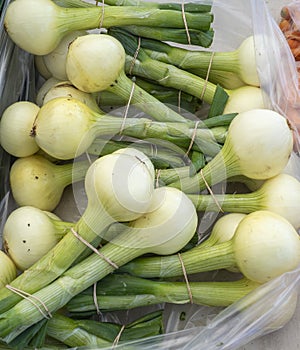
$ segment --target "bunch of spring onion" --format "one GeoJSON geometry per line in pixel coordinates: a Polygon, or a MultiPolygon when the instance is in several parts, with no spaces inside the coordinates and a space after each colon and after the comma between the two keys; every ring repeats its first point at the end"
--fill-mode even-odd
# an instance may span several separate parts
{"type": "MultiPolygon", "coordinates": [[[[152,163],[142,152],[131,149],[123,149],[98,159],[90,166],[85,177],[85,186],[88,202],[84,212],[81,217],[56,245],[46,254],[22,274],[17,277],[12,283],[13,288],[24,288],[27,293],[31,293],[51,282],[71,266],[74,262],[85,250],[90,250],[78,240],[78,235],[85,241],[97,246],[103,239],[106,230],[114,221],[126,222],[136,219],[148,210],[151,203],[154,190],[154,169],[152,163]],[[70,253],[66,259],[66,251],[70,253]]],[[[0,292],[1,311],[10,307],[20,300],[19,296],[4,287],[0,292]]]]}
{"type": "MultiPolygon", "coordinates": [[[[247,37],[235,51],[221,52],[215,52],[196,50],[189,50],[188,48],[178,47],[158,40],[148,39],[140,35],[140,45],[150,57],[156,60],[170,64],[185,70],[190,71],[205,78],[208,71],[209,73],[209,80],[226,87],[237,81],[237,86],[247,85],[258,86],[260,85],[257,69],[254,36],[247,37]],[[233,75],[236,75],[235,80],[233,75]]],[[[134,34],[138,27],[128,27],[123,28],[130,33],[134,34]]]]}
{"type": "Polygon", "coordinates": [[[25,331],[18,337],[8,344],[9,347],[14,348],[16,347],[24,349],[48,347],[58,349],[66,349],[66,346],[70,347],[85,346],[97,346],[97,349],[110,347],[125,343],[125,342],[162,334],[164,330],[162,319],[162,310],[151,312],[139,317],[132,322],[123,325],[119,322],[105,321],[101,321],[89,319],[75,319],[61,313],[56,313],[48,320],[44,319],[38,327],[33,327],[25,331]]]}
{"type": "Polygon", "coordinates": [[[237,267],[240,272],[247,278],[260,283],[264,283],[281,274],[297,267],[300,261],[300,239],[298,233],[288,220],[277,214],[266,210],[259,210],[249,214],[241,220],[237,226],[232,238],[225,242],[202,248],[201,245],[192,249],[182,253],[180,259],[178,254],[165,257],[143,257],[132,261],[120,269],[123,271],[138,276],[147,278],[181,276],[183,273],[181,260],[183,263],[186,273],[190,274],[227,268],[237,267]]]}
{"type": "MultiPolygon", "coordinates": [[[[230,53],[195,53],[172,47],[153,38],[181,43],[188,42],[182,7],[178,4],[137,3],[133,0],[128,0],[123,7],[109,0],[109,6],[99,7],[77,0],[15,0],[8,8],[5,18],[5,28],[15,44],[36,55],[36,61],[52,83],[71,86],[71,92],[41,92],[39,104],[22,101],[9,106],[1,118],[0,138],[3,148],[18,159],[12,167],[10,180],[14,198],[22,206],[7,219],[4,229],[5,248],[14,260],[13,267],[24,271],[18,277],[12,272],[0,290],[0,339],[6,344],[17,344],[21,338],[48,323],[50,336],[68,328],[77,332],[78,323],[58,315],[66,305],[71,309],[96,282],[104,295],[96,296],[108,309],[122,309],[126,303],[127,308],[170,301],[177,303],[190,302],[192,297],[198,304],[229,305],[258,286],[298,266],[300,262],[300,241],[296,230],[299,226],[298,211],[299,182],[291,176],[281,174],[291,155],[293,144],[292,132],[285,118],[276,112],[265,109],[256,71],[252,37],[245,41],[237,51],[230,53]],[[223,97],[219,107],[220,116],[203,120],[190,120],[153,96],[154,82],[178,92],[185,89],[185,94],[213,105],[221,90],[223,97]],[[27,206],[32,204],[51,211],[60,200],[63,189],[72,182],[84,179],[88,204],[80,219],[74,223],[64,222],[52,214],[27,206]],[[125,275],[115,274],[115,270],[147,278],[183,276],[183,264],[186,274],[225,268],[243,274],[242,278],[234,282],[190,282],[191,296],[185,282],[156,281],[125,275]],[[265,182],[257,191],[245,194],[203,195],[201,191],[236,175],[265,182]],[[224,216],[206,241],[188,249],[188,244],[195,238],[198,221],[197,210],[234,212],[224,216]],[[150,117],[133,119],[127,109],[120,118],[101,111],[101,96],[116,97],[123,104],[132,104],[150,117]],[[225,69],[239,85],[219,90],[217,85],[199,77],[208,70],[209,62],[213,79],[226,77],[225,69]],[[167,167],[155,175],[153,157],[144,144],[161,148],[160,158],[167,167]],[[72,160],[86,152],[97,157],[94,162],[54,163],[58,160],[72,160]],[[192,172],[190,164],[182,164],[182,155],[200,158],[205,161],[192,172]],[[255,102],[243,113],[238,105],[249,99],[249,90],[255,93],[255,102]],[[85,29],[106,27],[110,34],[86,34],[85,29]],[[36,250],[37,234],[43,235],[45,245],[36,250]],[[246,74],[242,64],[249,57],[253,64],[246,74]],[[38,168],[29,168],[27,161],[33,159],[38,168]],[[201,66],[194,66],[194,57],[201,57],[201,66]],[[31,293],[31,299],[23,298],[19,293],[31,293]],[[35,190],[24,182],[25,173],[35,190]],[[127,142],[119,141],[120,134],[129,138],[127,142]],[[144,143],[143,148],[135,147],[142,139],[144,143]],[[225,222],[232,219],[227,233],[225,222]],[[67,80],[67,84],[58,82],[57,78],[67,80]],[[241,112],[224,115],[224,111],[241,112]],[[25,236],[14,237],[20,231],[25,236]]],[[[213,33],[210,27],[213,18],[209,6],[187,3],[184,8],[191,44],[210,46],[213,33]]],[[[67,345],[74,346],[74,339],[69,338],[67,345]]],[[[90,336],[81,329],[81,336],[90,336]]]]}
{"type": "Polygon", "coordinates": [[[90,288],[79,294],[70,301],[67,305],[67,310],[76,316],[94,314],[97,310],[96,306],[101,304],[101,310],[104,311],[126,310],[148,305],[155,305],[163,303],[183,304],[192,302],[197,305],[220,306],[228,306],[240,299],[258,287],[260,284],[245,278],[240,278],[234,281],[213,282],[193,281],[188,283],[184,281],[175,281],[148,279],[137,277],[131,275],[114,273],[106,277],[97,284],[96,289],[97,303],[95,303],[95,290],[90,288]]]}
{"type": "MultiPolygon", "coordinates": [[[[151,58],[140,44],[138,37],[118,28],[111,28],[109,34],[117,38],[123,45],[127,53],[125,69],[127,74],[132,74],[155,81],[165,86],[180,89],[189,94],[198,97],[211,105],[218,86],[206,79],[200,77],[185,70],[179,68],[171,63],[167,63],[151,58]]],[[[237,113],[251,109],[260,108],[264,108],[264,100],[263,91],[258,87],[259,83],[256,78],[255,85],[245,85],[231,90],[225,89],[228,96],[228,100],[225,105],[224,109],[224,113],[237,113]]],[[[255,70],[252,74],[249,71],[249,75],[255,75],[256,71],[256,65],[254,61],[252,70],[255,70]]],[[[253,45],[252,46],[252,54],[250,58],[252,61],[255,59],[253,45]]]]}
{"type": "MultiPolygon", "coordinates": [[[[100,27],[107,28],[114,26],[127,25],[140,25],[154,27],[168,28],[172,31],[177,29],[185,31],[185,24],[183,18],[181,7],[175,5],[174,9],[152,7],[148,5],[142,6],[99,6],[70,8],[58,6],[53,2],[49,0],[19,0],[11,3],[6,12],[4,24],[7,31],[12,40],[19,46],[28,52],[39,55],[43,55],[52,51],[58,44],[64,35],[72,31],[79,30],[95,29],[100,27]],[[41,26],[45,29],[40,31],[41,26]]],[[[185,13],[188,28],[197,32],[210,32],[211,24],[213,20],[213,16],[210,12],[210,6],[206,6],[203,11],[199,6],[200,11],[185,13]]],[[[206,47],[211,44],[212,34],[206,42],[206,47]]]]}
{"type": "MultiPolygon", "coordinates": [[[[55,312],[61,308],[74,296],[109,274],[117,268],[136,257],[150,252],[155,254],[164,255],[175,253],[187,244],[194,234],[198,220],[195,208],[192,203],[184,193],[176,189],[165,187],[161,187],[154,190],[152,199],[146,213],[131,222],[125,227],[123,232],[112,239],[98,250],[98,254],[94,253],[68,269],[52,282],[48,279],[48,284],[42,287],[41,281],[32,280],[29,275],[37,272],[38,264],[34,265],[22,275],[31,279],[25,284],[23,279],[22,288],[37,290],[31,295],[38,300],[42,300],[47,309],[46,314],[55,312]],[[36,288],[37,283],[41,286],[36,288]]],[[[40,313],[32,303],[25,299],[22,300],[9,309],[7,303],[8,297],[4,306],[7,311],[2,313],[0,317],[0,335],[2,340],[8,342],[14,339],[27,328],[37,323],[45,317],[45,312],[40,313]],[[21,313],[22,317],[17,316],[21,313]]],[[[73,254],[67,258],[64,253],[65,266],[73,258],[73,254]]],[[[0,303],[5,301],[2,292],[0,303]]],[[[52,277],[55,272],[52,270],[52,277]]],[[[60,242],[64,240],[65,236],[60,242]]]]}

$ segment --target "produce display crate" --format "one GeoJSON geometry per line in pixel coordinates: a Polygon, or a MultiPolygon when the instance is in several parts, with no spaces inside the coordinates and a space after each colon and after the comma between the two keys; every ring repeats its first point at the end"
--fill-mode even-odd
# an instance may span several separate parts
{"type": "MultiPolygon", "coordinates": [[[[239,349],[255,339],[281,328],[280,317],[289,319],[291,315],[286,315],[284,311],[286,306],[295,295],[299,286],[299,268],[276,278],[263,285],[253,292],[227,308],[200,307],[192,304],[186,305],[165,305],[165,334],[114,346],[113,349],[195,349],[199,350],[222,349],[239,349]]],[[[297,102],[298,94],[298,82],[295,63],[287,45],[286,41],[263,0],[229,0],[225,2],[221,0],[199,0],[200,3],[212,4],[212,11],[214,15],[213,27],[215,31],[213,43],[209,50],[222,51],[228,51],[236,49],[246,37],[253,34],[255,40],[258,69],[262,88],[265,93],[265,104],[267,108],[273,109],[289,118],[292,125],[295,121],[295,114],[299,113],[297,102]]],[[[3,63],[0,69],[0,115],[12,102],[20,100],[35,100],[37,88],[40,84],[40,77],[35,69],[33,56],[20,49],[12,43],[3,29],[3,19],[6,7],[10,1],[6,0],[1,5],[1,20],[0,39],[1,47],[0,58],[3,63]]],[[[6,218],[10,210],[9,175],[9,169],[12,159],[4,150],[0,148],[1,176],[0,192],[1,226],[1,233],[6,218]]],[[[57,209],[57,213],[67,220],[73,217],[72,205],[81,206],[79,197],[82,189],[69,188],[65,200],[57,209]],[[71,203],[74,192],[78,200],[71,203]]],[[[135,315],[134,311],[131,315],[119,313],[120,320],[127,320],[135,315]]],[[[299,151],[299,143],[298,134],[295,130],[295,151],[299,151]]],[[[210,216],[203,218],[202,226],[210,226],[210,216]]],[[[80,347],[80,349],[97,349],[97,347],[80,347]]]]}

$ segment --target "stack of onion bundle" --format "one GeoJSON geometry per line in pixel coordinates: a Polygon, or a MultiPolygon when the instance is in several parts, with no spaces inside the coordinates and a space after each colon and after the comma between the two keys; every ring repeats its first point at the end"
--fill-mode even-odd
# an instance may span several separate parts
{"type": "Polygon", "coordinates": [[[191,3],[182,5],[169,3],[159,4],[127,0],[122,7],[113,0],[108,0],[109,5],[99,8],[79,0],[14,0],[5,13],[5,29],[16,44],[34,55],[42,75],[48,79],[46,89],[55,83],[54,88],[40,92],[37,102],[18,101],[7,108],[0,122],[0,141],[3,148],[17,159],[11,167],[10,186],[19,208],[11,213],[4,225],[5,246],[20,274],[12,273],[0,290],[0,341],[11,346],[48,323],[54,334],[60,324],[77,328],[74,322],[58,314],[67,310],[81,312],[76,306],[93,287],[93,307],[90,295],[87,308],[95,310],[96,282],[103,294],[97,296],[107,310],[113,310],[167,302],[180,303],[195,302],[200,304],[227,306],[284,273],[296,268],[300,262],[299,220],[297,216],[299,199],[299,181],[291,175],[282,174],[293,151],[293,133],[287,120],[277,112],[266,109],[257,73],[253,37],[249,37],[236,51],[227,53],[193,52],[168,45],[163,40],[209,47],[213,36],[211,7],[191,3]],[[66,186],[84,180],[87,203],[78,222],[65,222],[47,211],[56,208],[66,186]],[[203,103],[203,120],[182,111],[179,104],[170,109],[152,91],[159,85],[165,93],[165,87],[180,95],[182,90],[197,103],[203,103]],[[246,194],[203,194],[215,185],[239,177],[260,182],[258,189],[246,194]],[[224,212],[208,239],[194,245],[200,212],[224,212]],[[186,282],[192,274],[219,269],[228,269],[235,275],[235,282],[186,282]],[[101,95],[118,101],[125,107],[121,117],[101,111],[101,95]],[[242,111],[238,104],[244,104],[244,94],[233,95],[246,91],[247,101],[251,90],[256,92],[255,104],[242,111]],[[141,119],[131,114],[130,104],[143,111],[141,119]],[[185,282],[156,281],[167,277],[185,278],[185,282]],[[30,159],[41,165],[38,172],[27,165],[30,159]],[[242,65],[248,59],[252,61],[247,73],[242,65]],[[100,27],[100,33],[88,33],[84,30],[100,27]],[[201,57],[202,65],[194,66],[194,57],[201,57]],[[149,145],[159,150],[155,156],[147,149],[149,145]],[[50,60],[58,55],[63,59],[55,64],[50,60]],[[22,211],[26,215],[19,221],[14,219],[22,211]],[[36,238],[36,234],[49,234],[49,238],[36,238]],[[33,246],[22,252],[25,242],[33,246]],[[43,185],[32,190],[30,183],[43,185]],[[32,235],[11,237],[20,232],[32,235]],[[224,223],[232,218],[227,231],[224,223]],[[44,250],[36,253],[36,244],[44,250]],[[41,220],[33,221],[38,215],[43,215],[41,220]],[[23,167],[28,173],[17,172],[23,167]],[[89,162],[82,161],[86,153],[89,162]],[[206,116],[206,102],[210,108],[206,116]],[[45,246],[38,244],[43,239],[45,246]]]}

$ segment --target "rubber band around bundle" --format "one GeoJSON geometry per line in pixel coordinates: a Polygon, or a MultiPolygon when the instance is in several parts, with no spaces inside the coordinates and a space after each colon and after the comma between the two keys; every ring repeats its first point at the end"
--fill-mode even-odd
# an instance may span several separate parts
{"type": "Polygon", "coordinates": [[[122,134],[123,131],[125,126],[126,120],[128,113],[131,102],[133,95],[135,87],[135,83],[133,80],[132,85],[129,98],[127,103],[123,117],[123,119],[122,124],[120,129],[119,134],[122,134]]]}
{"type": "Polygon", "coordinates": [[[205,184],[207,189],[211,195],[220,211],[223,213],[224,213],[224,212],[220,204],[216,198],[211,188],[207,182],[203,174],[202,168],[200,171],[200,174],[205,184]]]}
{"type": "Polygon", "coordinates": [[[44,318],[48,319],[52,318],[52,314],[51,313],[44,302],[42,300],[35,296],[31,294],[7,284],[5,287],[11,291],[25,299],[33,304],[43,316],[44,318]],[[40,303],[44,309],[45,311],[45,313],[39,304],[37,303],[40,303]]]}
{"type": "Polygon", "coordinates": [[[130,66],[128,73],[130,76],[132,73],[132,71],[138,56],[140,48],[141,48],[141,38],[139,35],[138,40],[138,44],[137,48],[135,52],[132,60],[130,66]]]}
{"type": "Polygon", "coordinates": [[[185,12],[184,6],[184,2],[181,4],[182,14],[183,19],[186,32],[188,44],[191,45],[191,42],[190,35],[187,22],[185,12]]]}
{"type": "Polygon", "coordinates": [[[198,126],[200,122],[200,121],[201,120],[197,121],[196,120],[195,125],[191,139],[191,141],[187,150],[185,154],[186,157],[189,153],[194,143],[196,136],[198,126]]]}
{"type": "Polygon", "coordinates": [[[96,312],[98,316],[101,316],[102,314],[100,310],[97,298],[97,283],[98,282],[94,283],[93,288],[93,301],[95,306],[96,312]]]}
{"type": "Polygon", "coordinates": [[[153,158],[157,157],[158,153],[158,149],[157,145],[153,144],[150,144],[151,149],[151,153],[152,157],[155,157],[153,158]]]}
{"type": "Polygon", "coordinates": [[[102,259],[105,261],[114,268],[117,269],[119,268],[117,264],[116,264],[103,254],[101,253],[94,247],[88,242],[84,239],[72,228],[70,229],[74,236],[89,248],[102,259]]]}
{"type": "Polygon", "coordinates": [[[113,348],[117,346],[119,342],[121,336],[125,328],[125,324],[124,326],[123,324],[119,332],[113,342],[112,347],[113,348]]]}
{"type": "Polygon", "coordinates": [[[178,107],[177,105],[178,113],[182,112],[181,111],[181,102],[182,90],[178,90],[178,107]]]}
{"type": "Polygon", "coordinates": [[[205,83],[201,93],[200,98],[202,101],[207,85],[209,80],[209,76],[211,69],[212,64],[214,55],[214,52],[211,52],[211,55],[208,68],[205,79],[205,83]]]}
{"type": "Polygon", "coordinates": [[[190,301],[191,304],[193,304],[193,298],[191,289],[188,278],[184,264],[180,253],[176,254],[178,255],[181,266],[183,273],[187,288],[190,301]]]}
{"type": "Polygon", "coordinates": [[[160,178],[161,169],[157,169],[156,172],[156,178],[155,187],[158,188],[159,186],[159,176],[160,178]]]}
{"type": "MultiPolygon", "coordinates": [[[[101,19],[99,25],[99,27],[97,28],[102,29],[103,22],[104,18],[105,11],[104,7],[105,5],[105,0],[103,0],[101,1],[102,5],[101,4],[102,8],[102,12],[101,19]]],[[[99,0],[95,0],[95,5],[97,8],[100,2],[99,0]]]]}
{"type": "Polygon", "coordinates": [[[89,164],[92,164],[92,161],[90,156],[88,152],[85,152],[86,156],[88,160],[89,164]]]}

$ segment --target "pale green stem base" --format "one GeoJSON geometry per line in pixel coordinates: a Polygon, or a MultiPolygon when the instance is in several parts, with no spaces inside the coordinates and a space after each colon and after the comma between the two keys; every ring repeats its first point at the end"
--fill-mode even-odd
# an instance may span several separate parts
{"type": "MultiPolygon", "coordinates": [[[[184,268],[187,274],[190,274],[221,269],[229,268],[235,265],[235,261],[233,249],[231,240],[229,241],[206,249],[202,249],[201,245],[180,254],[183,262],[184,268]]],[[[138,258],[130,262],[121,268],[120,271],[129,273],[133,275],[148,278],[160,277],[163,278],[183,276],[183,270],[180,258],[177,253],[176,255],[147,257],[138,258]]]]}

